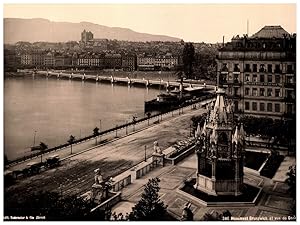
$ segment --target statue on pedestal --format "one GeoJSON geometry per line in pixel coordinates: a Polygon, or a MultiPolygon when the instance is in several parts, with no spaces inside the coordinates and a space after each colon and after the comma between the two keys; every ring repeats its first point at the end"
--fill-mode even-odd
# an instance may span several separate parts
{"type": "Polygon", "coordinates": [[[103,184],[104,186],[104,181],[99,168],[97,169],[95,169],[94,172],[95,173],[94,178],[95,182],[92,186],[92,200],[95,200],[96,198],[100,200],[103,196],[104,191],[103,184]]]}
{"type": "Polygon", "coordinates": [[[155,141],[154,144],[154,152],[160,154],[162,153],[162,151],[159,146],[157,141],[155,141]]]}

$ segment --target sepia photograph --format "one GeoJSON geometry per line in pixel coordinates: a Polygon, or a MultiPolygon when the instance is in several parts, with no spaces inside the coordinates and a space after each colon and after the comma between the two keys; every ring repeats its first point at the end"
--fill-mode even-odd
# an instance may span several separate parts
{"type": "Polygon", "coordinates": [[[3,11],[3,177],[3,221],[41,222],[56,221],[237,221],[241,222],[274,221],[296,221],[296,2],[214,3],[193,2],[117,3],[62,2],[46,3],[2,3],[3,11]]]}

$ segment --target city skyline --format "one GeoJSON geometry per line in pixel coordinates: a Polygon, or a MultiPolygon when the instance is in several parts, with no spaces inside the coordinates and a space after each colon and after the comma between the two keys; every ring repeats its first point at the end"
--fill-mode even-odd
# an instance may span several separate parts
{"type": "Polygon", "coordinates": [[[249,21],[249,35],[252,35],[266,25],[280,25],[290,33],[296,33],[296,4],[150,4],[126,4],[128,5],[120,4],[84,4],[4,4],[4,18],[42,18],[57,22],[71,22],[76,23],[85,21],[106,26],[128,28],[138,32],[160,35],[165,35],[180,38],[186,41],[199,42],[207,42],[211,43],[222,42],[223,34],[225,37],[225,42],[230,41],[233,36],[247,34],[247,21],[249,21]],[[185,15],[181,17],[177,15],[185,15]],[[241,19],[236,20],[237,17],[241,19]]]}

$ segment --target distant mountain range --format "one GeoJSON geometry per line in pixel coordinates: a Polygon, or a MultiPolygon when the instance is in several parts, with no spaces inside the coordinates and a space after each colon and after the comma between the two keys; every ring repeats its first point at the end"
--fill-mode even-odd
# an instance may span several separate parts
{"type": "Polygon", "coordinates": [[[4,43],[7,44],[15,43],[19,41],[36,42],[40,41],[51,42],[56,42],[79,41],[83,30],[90,31],[94,34],[94,38],[117,39],[117,40],[136,41],[140,42],[151,41],[180,41],[180,39],[178,38],[162,35],[156,35],[136,32],[132,30],[127,28],[111,27],[100,25],[88,22],[72,23],[68,22],[53,22],[46,19],[37,18],[31,19],[9,18],[4,18],[4,43]]]}

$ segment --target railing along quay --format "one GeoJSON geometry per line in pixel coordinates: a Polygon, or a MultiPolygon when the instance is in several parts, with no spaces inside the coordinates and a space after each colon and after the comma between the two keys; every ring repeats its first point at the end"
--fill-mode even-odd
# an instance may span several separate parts
{"type": "MultiPolygon", "coordinates": [[[[210,94],[210,95],[200,97],[200,98],[189,102],[185,102],[182,106],[173,108],[172,110],[164,112],[159,113],[148,117],[144,117],[135,121],[134,121],[127,123],[102,131],[97,135],[93,134],[76,140],[72,143],[72,145],[74,145],[93,139],[97,137],[100,137],[107,134],[112,133],[125,128],[127,127],[134,126],[143,122],[145,122],[149,120],[157,118],[158,120],[156,121],[161,121],[161,120],[163,116],[171,113],[175,115],[178,110],[181,111],[189,107],[201,102],[209,99],[213,99],[215,95],[214,94],[210,94]]],[[[36,158],[44,154],[64,149],[70,146],[71,144],[70,143],[66,143],[47,149],[43,151],[24,156],[13,160],[9,160],[8,165],[6,166],[10,167],[30,159],[36,158]]],[[[151,124],[147,125],[146,123],[146,127],[150,126],[151,124]]],[[[129,131],[128,134],[130,133],[129,131]]]]}

